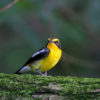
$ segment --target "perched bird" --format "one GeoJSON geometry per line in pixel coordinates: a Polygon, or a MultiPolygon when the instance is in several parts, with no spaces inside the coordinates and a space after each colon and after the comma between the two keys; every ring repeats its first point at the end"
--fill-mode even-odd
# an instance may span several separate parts
{"type": "Polygon", "coordinates": [[[47,75],[47,71],[54,67],[58,62],[60,60],[62,53],[62,52],[59,39],[57,38],[48,38],[48,42],[45,47],[40,50],[34,54],[32,56],[23,66],[23,67],[19,69],[16,73],[17,74],[21,74],[26,72],[30,70],[34,70],[32,71],[38,73],[41,75],[47,76],[45,75],[47,75]]]}

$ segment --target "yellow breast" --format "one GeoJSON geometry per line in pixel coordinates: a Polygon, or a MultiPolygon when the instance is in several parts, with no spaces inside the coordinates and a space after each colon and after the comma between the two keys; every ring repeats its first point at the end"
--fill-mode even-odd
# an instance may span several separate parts
{"type": "Polygon", "coordinates": [[[39,69],[41,73],[42,72],[47,71],[54,67],[58,62],[60,60],[62,53],[61,49],[57,47],[54,43],[49,43],[47,47],[50,51],[47,57],[38,61],[31,65],[33,66],[31,67],[33,71],[36,71],[36,69],[39,69]]]}
{"type": "Polygon", "coordinates": [[[62,53],[61,49],[57,47],[54,43],[49,43],[47,47],[50,51],[50,52],[47,57],[40,61],[41,66],[40,69],[41,72],[47,71],[54,67],[58,62],[60,60],[62,53]]]}

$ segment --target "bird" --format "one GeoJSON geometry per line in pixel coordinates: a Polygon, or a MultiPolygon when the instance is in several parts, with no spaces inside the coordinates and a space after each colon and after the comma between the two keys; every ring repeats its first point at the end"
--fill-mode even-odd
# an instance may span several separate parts
{"type": "Polygon", "coordinates": [[[17,72],[14,73],[17,74],[21,74],[26,73],[26,72],[31,70],[36,73],[37,73],[42,76],[47,76],[47,71],[53,68],[59,61],[62,55],[62,51],[60,41],[58,38],[53,37],[49,37],[48,40],[47,44],[41,49],[34,54],[32,56],[17,72]]]}

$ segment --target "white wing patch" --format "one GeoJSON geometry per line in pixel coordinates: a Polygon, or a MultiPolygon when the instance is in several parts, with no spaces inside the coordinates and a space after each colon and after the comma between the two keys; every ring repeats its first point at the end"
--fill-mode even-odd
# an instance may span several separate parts
{"type": "Polygon", "coordinates": [[[40,53],[45,51],[45,49],[43,49],[39,51],[32,55],[32,57],[36,56],[36,55],[40,54],[40,53]]]}
{"type": "Polygon", "coordinates": [[[20,73],[24,73],[29,71],[30,70],[32,69],[28,66],[24,66],[19,72],[20,73]]]}

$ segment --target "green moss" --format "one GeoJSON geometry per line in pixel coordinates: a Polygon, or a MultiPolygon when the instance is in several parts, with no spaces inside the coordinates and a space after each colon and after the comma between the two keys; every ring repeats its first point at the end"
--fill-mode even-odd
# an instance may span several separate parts
{"type": "Polygon", "coordinates": [[[52,95],[61,96],[65,98],[75,99],[76,98],[81,98],[81,100],[83,99],[83,100],[87,98],[93,99],[95,96],[98,97],[99,97],[100,94],[99,91],[94,92],[96,91],[94,90],[100,89],[100,79],[94,78],[84,78],[70,77],[56,76],[58,77],[46,76],[46,77],[35,75],[25,74],[21,75],[11,74],[5,74],[1,73],[0,76],[0,94],[1,98],[3,96],[7,97],[8,95],[9,97],[13,95],[13,96],[18,97],[31,97],[35,95],[38,95],[38,98],[41,95],[48,95],[48,96],[52,95]]]}

